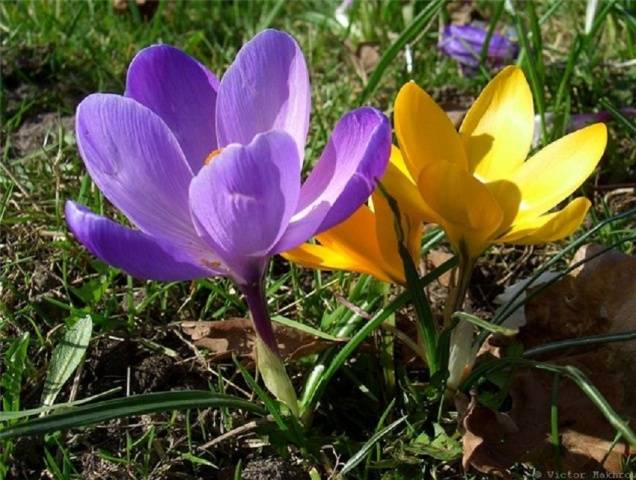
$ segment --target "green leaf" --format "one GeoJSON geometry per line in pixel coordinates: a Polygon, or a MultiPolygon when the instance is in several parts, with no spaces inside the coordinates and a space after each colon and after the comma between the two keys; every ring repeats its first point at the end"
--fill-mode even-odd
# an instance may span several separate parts
{"type": "Polygon", "coordinates": [[[4,365],[2,365],[3,372],[0,378],[0,386],[2,390],[2,405],[3,411],[14,411],[19,409],[22,378],[25,369],[30,336],[27,331],[18,339],[14,340],[4,355],[4,365]]]}
{"type": "Polygon", "coordinates": [[[79,365],[89,344],[92,332],[92,320],[89,314],[76,322],[66,333],[61,343],[57,345],[52,355],[42,395],[41,404],[44,406],[52,406],[58,394],[63,386],[79,365]]]}
{"type": "Polygon", "coordinates": [[[449,436],[443,428],[438,423],[434,423],[434,433],[432,437],[423,432],[415,438],[411,444],[405,447],[406,450],[419,455],[429,456],[438,460],[445,461],[449,461],[454,460],[460,457],[462,453],[462,445],[456,438],[449,436]]]}
{"type": "Polygon", "coordinates": [[[71,291],[87,305],[93,305],[100,301],[110,285],[110,280],[107,275],[103,275],[98,278],[92,279],[76,288],[71,288],[71,291]]]}
{"type": "Polygon", "coordinates": [[[166,411],[202,408],[213,408],[228,407],[245,410],[261,415],[265,414],[262,407],[249,401],[234,396],[214,393],[209,391],[194,390],[186,391],[156,392],[109,400],[73,408],[35,419],[24,421],[0,430],[0,440],[24,436],[35,435],[100,423],[112,419],[166,411]]]}
{"type": "Polygon", "coordinates": [[[292,320],[286,317],[279,315],[271,317],[273,321],[280,324],[309,334],[325,340],[337,342],[342,341],[342,339],[329,334],[305,324],[292,320]]]}
{"type": "Polygon", "coordinates": [[[271,393],[288,407],[297,418],[299,415],[299,409],[297,397],[293,386],[280,356],[274,352],[256,335],[256,343],[257,366],[258,370],[262,376],[264,384],[271,393]]]}

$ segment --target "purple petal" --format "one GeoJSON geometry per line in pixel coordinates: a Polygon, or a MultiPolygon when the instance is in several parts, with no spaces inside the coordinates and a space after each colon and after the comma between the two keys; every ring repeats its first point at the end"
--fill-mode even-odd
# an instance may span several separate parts
{"type": "Polygon", "coordinates": [[[288,34],[274,30],[265,30],[244,45],[237,55],[234,62],[223,76],[219,91],[216,120],[218,144],[222,147],[232,143],[249,144],[257,134],[273,130],[280,130],[289,133],[297,144],[299,162],[302,162],[309,123],[310,105],[310,85],[305,59],[296,41],[288,34]]]}
{"type": "Polygon", "coordinates": [[[147,234],[127,228],[111,220],[93,213],[85,207],[74,202],[67,201],[65,207],[65,217],[70,229],[78,240],[94,255],[104,262],[121,269],[137,278],[164,281],[188,280],[210,276],[219,273],[190,263],[177,261],[171,253],[168,245],[160,246],[158,242],[147,234]]]}
{"type": "Polygon", "coordinates": [[[208,249],[198,236],[191,221],[188,196],[189,184],[193,177],[191,170],[175,137],[159,116],[133,99],[110,94],[95,94],[88,97],[78,106],[76,120],[76,131],[79,150],[92,179],[112,204],[122,211],[138,228],[153,237],[163,239],[181,248],[184,254],[183,259],[200,259],[207,258],[208,249]]]}
{"type": "Polygon", "coordinates": [[[209,153],[217,148],[215,121],[216,100],[220,82],[211,72],[197,61],[178,49],[167,45],[155,45],[142,50],[135,56],[128,69],[125,96],[133,98],[149,108],[162,118],[175,135],[193,172],[198,172],[209,153]]]}
{"type": "Polygon", "coordinates": [[[249,145],[230,145],[195,177],[190,188],[190,203],[195,223],[202,234],[232,272],[239,283],[256,281],[261,273],[271,249],[286,227],[297,205],[300,187],[300,166],[296,145],[292,137],[283,132],[273,132],[257,135],[249,145]]]}
{"type": "Polygon", "coordinates": [[[296,213],[288,229],[274,250],[279,252],[292,248],[304,242],[311,237],[338,224],[347,218],[364,203],[375,189],[378,181],[383,175],[389,159],[391,146],[391,129],[387,118],[380,111],[365,106],[343,116],[336,126],[317,164],[302,187],[296,213]]]}

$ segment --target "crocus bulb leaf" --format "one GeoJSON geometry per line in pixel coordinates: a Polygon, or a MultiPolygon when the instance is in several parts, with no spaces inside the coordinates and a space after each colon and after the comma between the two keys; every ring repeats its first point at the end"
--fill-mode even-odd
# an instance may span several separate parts
{"type": "Polygon", "coordinates": [[[286,405],[297,418],[299,415],[299,408],[296,394],[281,358],[274,352],[256,335],[257,367],[267,388],[275,397],[286,405]]]}
{"type": "Polygon", "coordinates": [[[446,383],[450,389],[455,390],[470,371],[475,361],[477,352],[472,343],[474,329],[471,324],[461,319],[451,334],[451,346],[449,362],[449,377],[446,383]]]}

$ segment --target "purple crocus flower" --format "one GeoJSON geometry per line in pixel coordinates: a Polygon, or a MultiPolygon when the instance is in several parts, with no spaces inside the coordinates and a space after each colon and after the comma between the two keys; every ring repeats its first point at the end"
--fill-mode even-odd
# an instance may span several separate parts
{"type": "MultiPolygon", "coordinates": [[[[448,25],[444,29],[438,46],[443,53],[455,59],[462,67],[469,71],[474,71],[479,66],[479,62],[482,49],[487,36],[487,31],[479,26],[473,25],[448,25]]],[[[501,66],[515,58],[518,52],[518,46],[508,38],[495,32],[492,34],[488,48],[487,59],[492,65],[501,66]]]]}
{"type": "Polygon", "coordinates": [[[364,106],[341,117],[313,171],[301,186],[301,172],[310,114],[310,85],[305,59],[296,41],[286,33],[267,29],[243,46],[220,82],[208,69],[178,49],[162,44],[140,50],[128,68],[125,95],[93,94],[82,101],[77,110],[76,133],[80,154],[92,179],[109,201],[126,216],[135,228],[130,228],[94,213],[70,200],[64,208],[68,224],[77,239],[95,256],[137,278],[165,281],[187,280],[218,275],[233,278],[247,298],[257,336],[259,364],[266,386],[290,406],[296,401],[282,364],[264,299],[263,278],[270,257],[293,247],[345,220],[369,197],[386,168],[391,146],[390,124],[381,112],[364,106]],[[278,370],[278,377],[267,374],[267,370],[278,370]]]}

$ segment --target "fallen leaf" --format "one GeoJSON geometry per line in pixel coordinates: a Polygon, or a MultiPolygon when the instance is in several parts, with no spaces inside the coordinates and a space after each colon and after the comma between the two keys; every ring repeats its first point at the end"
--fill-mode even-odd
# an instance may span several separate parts
{"type": "MultiPolygon", "coordinates": [[[[558,276],[558,272],[547,271],[540,274],[536,280],[528,287],[531,278],[525,278],[505,288],[504,292],[495,297],[494,303],[498,305],[505,305],[512,301],[517,302],[524,300],[529,292],[552,280],[558,276]]],[[[521,328],[527,324],[525,312],[525,308],[517,308],[503,323],[504,326],[511,328],[521,328]]]]}
{"type": "MultiPolygon", "coordinates": [[[[527,324],[519,336],[525,346],[529,347],[563,339],[636,329],[636,257],[625,254],[617,250],[610,250],[586,263],[539,293],[525,304],[527,324]]],[[[572,264],[593,256],[604,247],[592,244],[581,247],[575,255],[572,264]]],[[[636,351],[636,343],[629,342],[620,345],[632,352],[636,351]]]]}
{"type": "MultiPolygon", "coordinates": [[[[571,266],[585,259],[591,260],[529,299],[525,306],[526,325],[522,329],[519,338],[526,348],[563,339],[636,329],[636,258],[614,250],[593,258],[603,247],[588,244],[577,252],[571,266]]],[[[510,409],[504,412],[495,411],[479,403],[477,394],[468,401],[460,398],[456,403],[462,417],[464,455],[463,462],[465,469],[470,466],[486,474],[510,478],[509,468],[516,463],[527,462],[542,471],[557,471],[555,448],[550,442],[550,411],[553,374],[536,370],[524,370],[514,373],[509,389],[510,409]]],[[[561,471],[621,473],[624,462],[629,453],[629,446],[620,442],[610,451],[616,431],[582,391],[570,380],[562,379],[559,389],[558,408],[561,471]]],[[[636,416],[632,372],[636,349],[635,341],[569,352],[557,351],[542,358],[552,363],[575,366],[584,372],[617,412],[627,420],[636,416]]],[[[496,343],[489,342],[480,351],[480,360],[499,356],[501,352],[496,343]]]]}
{"type": "MultiPolygon", "coordinates": [[[[211,321],[188,321],[180,323],[184,333],[190,337],[195,346],[210,350],[210,361],[217,362],[227,360],[234,354],[240,357],[255,359],[255,334],[251,320],[247,318],[232,318],[227,320],[211,321]]],[[[273,324],[281,354],[287,361],[297,360],[305,356],[320,352],[339,343],[345,342],[349,339],[329,340],[317,337],[297,329],[280,325],[273,324]]]]}
{"type": "MultiPolygon", "coordinates": [[[[535,370],[524,370],[515,374],[510,390],[511,408],[506,412],[497,412],[480,404],[474,395],[466,408],[466,400],[455,402],[461,415],[462,441],[464,450],[462,463],[465,469],[472,467],[483,473],[512,479],[509,469],[516,463],[530,463],[540,471],[555,471],[557,466],[554,446],[550,442],[550,401],[553,376],[546,372],[535,370]]],[[[568,379],[562,379],[559,387],[558,406],[558,420],[561,449],[560,454],[561,470],[575,472],[601,472],[622,473],[622,465],[629,452],[629,446],[619,443],[609,452],[615,431],[600,412],[578,387],[568,379]]],[[[616,409],[623,403],[623,389],[618,375],[611,375],[606,372],[590,373],[590,363],[604,364],[604,358],[587,355],[570,357],[557,362],[576,366],[587,371],[590,378],[616,409]]]]}

